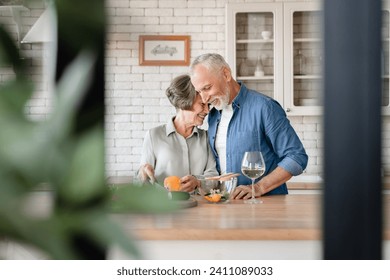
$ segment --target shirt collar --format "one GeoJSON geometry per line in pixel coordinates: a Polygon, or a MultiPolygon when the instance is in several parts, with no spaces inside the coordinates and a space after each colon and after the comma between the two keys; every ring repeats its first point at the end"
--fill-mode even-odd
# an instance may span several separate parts
{"type": "MultiPolygon", "coordinates": [[[[166,126],[166,136],[168,136],[172,133],[177,133],[176,129],[173,122],[175,117],[171,117],[166,126]]],[[[191,134],[188,138],[192,137],[194,134],[197,135],[199,135],[198,127],[195,126],[191,134]]]]}
{"type": "Polygon", "coordinates": [[[171,117],[173,118],[170,118],[166,126],[166,136],[168,136],[172,133],[176,132],[176,129],[175,129],[173,121],[175,117],[171,117]]]}
{"type": "Polygon", "coordinates": [[[246,86],[242,82],[238,82],[240,86],[240,89],[237,95],[234,99],[232,103],[233,109],[241,108],[240,107],[240,106],[243,102],[245,97],[244,96],[244,95],[247,90],[246,86]]]}

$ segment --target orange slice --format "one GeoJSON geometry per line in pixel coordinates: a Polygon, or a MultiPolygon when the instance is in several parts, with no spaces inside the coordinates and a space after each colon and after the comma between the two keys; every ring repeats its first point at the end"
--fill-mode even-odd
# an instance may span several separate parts
{"type": "Polygon", "coordinates": [[[205,199],[210,202],[219,202],[221,200],[222,196],[221,194],[210,194],[212,195],[208,195],[204,196],[205,199]]]}
{"type": "Polygon", "coordinates": [[[222,196],[221,194],[213,194],[211,197],[212,201],[215,202],[219,202],[221,200],[222,196]]]}

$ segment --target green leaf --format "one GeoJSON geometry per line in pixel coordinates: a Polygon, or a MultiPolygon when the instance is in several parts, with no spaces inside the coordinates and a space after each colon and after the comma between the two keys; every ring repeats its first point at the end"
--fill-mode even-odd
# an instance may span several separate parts
{"type": "Polygon", "coordinates": [[[112,196],[111,207],[112,211],[117,212],[147,213],[153,213],[170,212],[178,209],[178,205],[169,199],[166,190],[160,190],[155,188],[151,186],[131,185],[123,185],[117,188],[112,191],[112,196]]]}
{"type": "Polygon", "coordinates": [[[78,205],[87,204],[91,201],[96,199],[107,193],[108,190],[104,183],[104,176],[105,172],[104,167],[104,139],[103,132],[97,128],[81,136],[80,138],[76,143],[75,149],[70,160],[70,165],[65,184],[61,186],[59,195],[71,205],[78,205]]]}
{"type": "Polygon", "coordinates": [[[45,252],[49,253],[50,256],[55,259],[74,259],[76,256],[69,245],[67,237],[68,233],[66,229],[70,227],[56,216],[54,216],[48,219],[34,219],[25,215],[20,212],[20,208],[13,211],[9,208],[0,207],[0,232],[4,235],[13,240],[35,246],[45,252]]]}
{"type": "Polygon", "coordinates": [[[12,81],[4,83],[0,86],[0,96],[1,94],[0,103],[0,117],[4,118],[10,116],[21,119],[25,119],[24,112],[26,103],[31,96],[33,91],[32,84],[23,79],[18,81],[12,81]]]}
{"type": "Polygon", "coordinates": [[[79,55],[71,65],[67,67],[59,82],[56,92],[53,97],[54,99],[54,105],[55,109],[50,120],[48,128],[56,139],[64,139],[70,133],[76,113],[81,102],[91,81],[91,74],[95,61],[95,57],[90,51],[84,51],[79,55]]]}

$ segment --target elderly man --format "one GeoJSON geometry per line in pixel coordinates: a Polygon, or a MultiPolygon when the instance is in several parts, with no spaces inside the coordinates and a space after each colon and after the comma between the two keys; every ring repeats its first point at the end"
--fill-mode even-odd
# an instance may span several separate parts
{"type": "MultiPolygon", "coordinates": [[[[255,184],[255,196],[261,196],[267,194],[288,194],[286,183],[292,176],[300,175],[307,166],[308,157],[300,140],[290,123],[282,107],[274,99],[253,90],[248,89],[244,84],[233,79],[231,69],[222,56],[215,54],[205,54],[195,58],[190,67],[191,81],[197,92],[201,95],[203,102],[212,106],[208,119],[209,128],[208,133],[210,145],[217,163],[217,168],[220,173],[235,172],[240,172],[242,157],[246,151],[261,151],[266,164],[265,176],[255,184]]],[[[238,179],[238,186],[233,197],[237,199],[250,199],[252,194],[251,180],[241,175],[238,179]]]]}

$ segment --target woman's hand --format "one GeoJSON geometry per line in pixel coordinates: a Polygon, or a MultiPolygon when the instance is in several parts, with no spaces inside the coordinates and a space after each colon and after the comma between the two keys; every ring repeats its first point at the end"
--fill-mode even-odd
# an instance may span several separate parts
{"type": "Polygon", "coordinates": [[[192,175],[189,175],[182,177],[180,181],[181,185],[181,191],[192,192],[194,191],[196,187],[200,185],[200,181],[193,176],[192,175]]]}
{"type": "Polygon", "coordinates": [[[154,168],[149,164],[143,164],[145,165],[141,166],[138,172],[138,177],[141,182],[149,182],[154,183],[156,180],[154,173],[154,168]]]}

